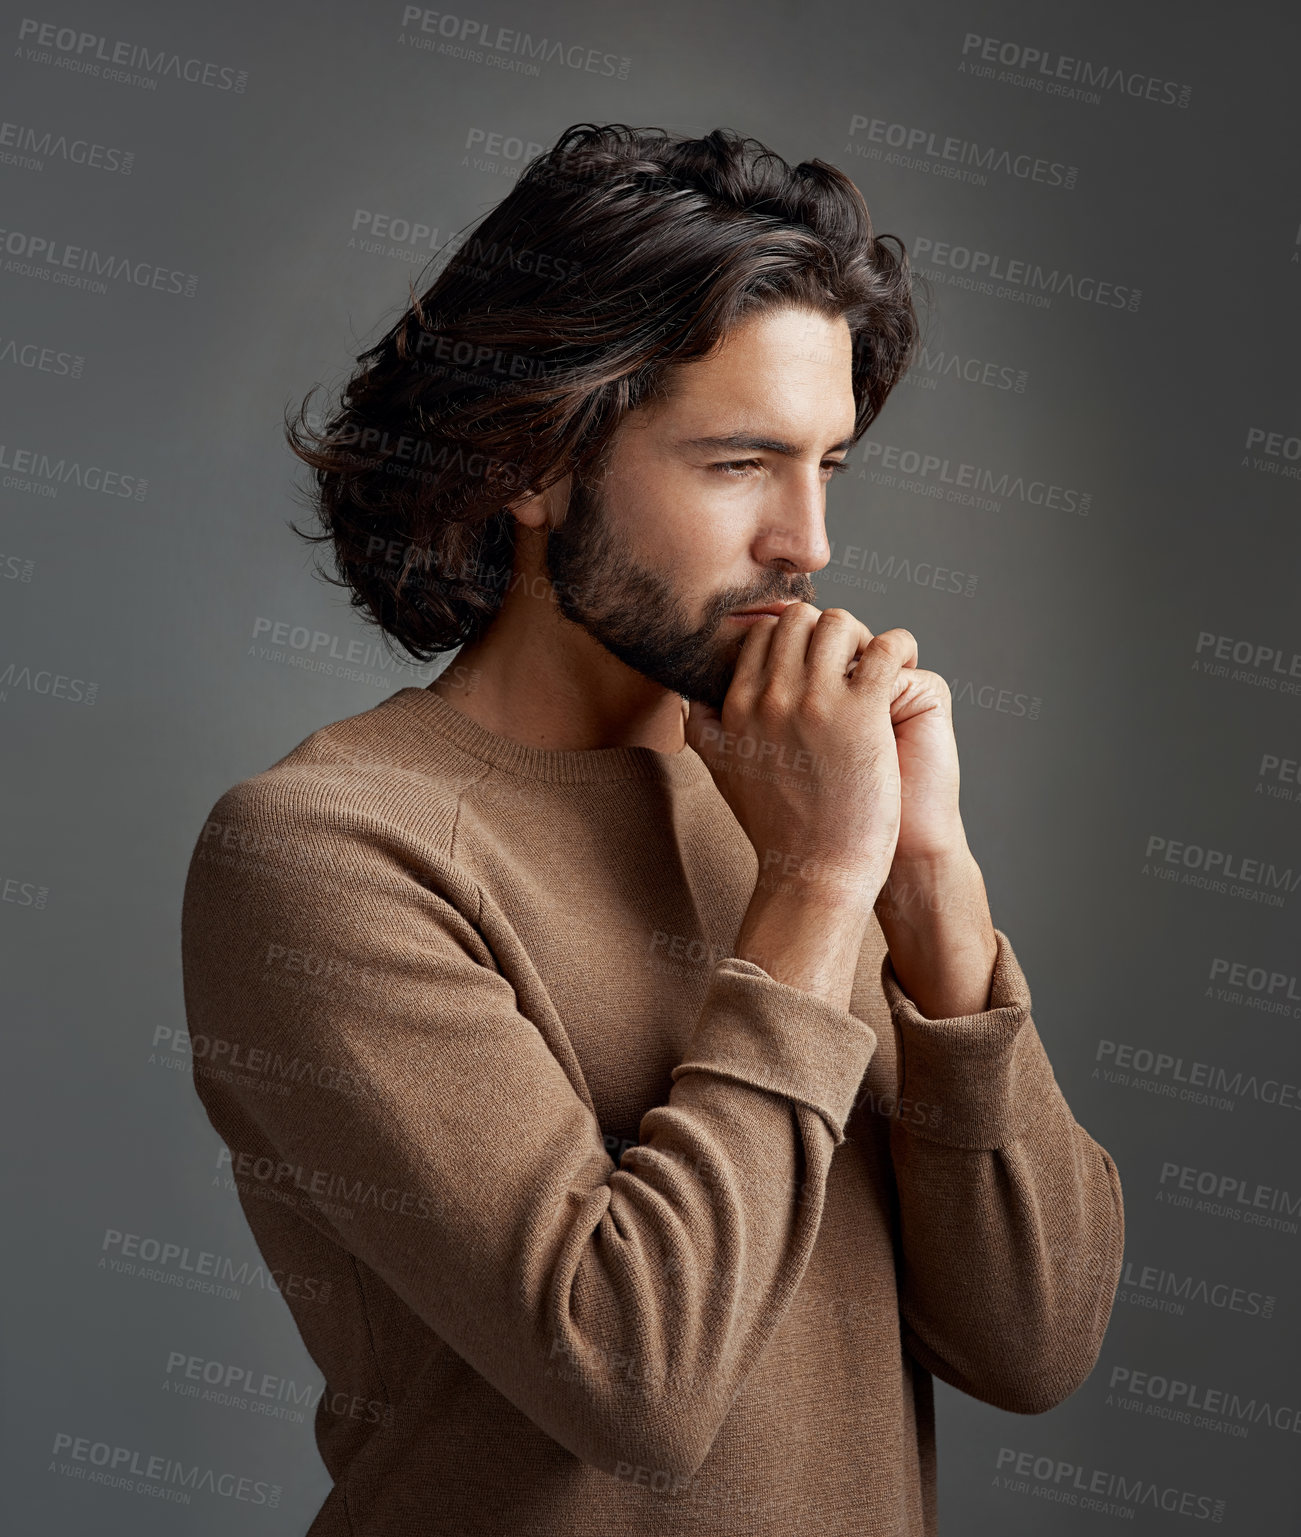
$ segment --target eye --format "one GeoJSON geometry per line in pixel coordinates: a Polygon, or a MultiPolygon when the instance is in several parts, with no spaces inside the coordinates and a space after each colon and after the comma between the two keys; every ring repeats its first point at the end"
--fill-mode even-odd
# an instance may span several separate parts
{"type": "MultiPolygon", "coordinates": [[[[760,461],[752,459],[735,461],[721,461],[710,464],[709,469],[732,478],[748,478],[751,473],[761,468],[760,461]]],[[[843,474],[851,468],[847,461],[824,461],[820,468],[832,474],[843,474]]]]}

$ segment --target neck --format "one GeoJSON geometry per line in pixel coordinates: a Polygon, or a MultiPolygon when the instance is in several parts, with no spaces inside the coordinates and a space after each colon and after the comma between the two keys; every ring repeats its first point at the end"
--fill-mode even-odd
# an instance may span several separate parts
{"type": "Polygon", "coordinates": [[[430,688],[448,703],[496,734],[527,745],[552,750],[589,750],[612,747],[643,746],[671,755],[684,745],[682,697],[634,671],[560,612],[542,564],[540,539],[533,531],[518,527],[513,574],[504,602],[484,634],[460,649],[430,688]]]}

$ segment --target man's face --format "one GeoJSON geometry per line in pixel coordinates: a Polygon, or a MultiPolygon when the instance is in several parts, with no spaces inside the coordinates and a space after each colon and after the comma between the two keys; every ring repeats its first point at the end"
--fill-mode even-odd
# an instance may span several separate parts
{"type": "Polygon", "coordinates": [[[845,320],[788,307],[751,317],[733,330],[711,358],[674,369],[670,397],[628,414],[613,437],[605,478],[594,488],[574,479],[566,517],[548,536],[545,555],[561,612],[633,669],[676,693],[721,708],[749,622],[733,617],[732,610],[771,602],[812,601],[816,591],[807,573],[823,568],[831,555],[825,532],[825,487],[847,452],[854,425],[850,333],[845,320]]]}

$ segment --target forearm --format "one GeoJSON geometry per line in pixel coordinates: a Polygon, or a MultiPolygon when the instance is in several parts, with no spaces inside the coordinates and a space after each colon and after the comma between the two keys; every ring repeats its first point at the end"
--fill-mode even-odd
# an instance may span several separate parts
{"type": "Polygon", "coordinates": [[[819,997],[848,1011],[859,957],[869,918],[863,903],[838,902],[804,894],[772,896],[757,892],[748,908],[737,938],[736,955],[761,967],[773,979],[819,997]]]}
{"type": "Polygon", "coordinates": [[[897,980],[925,1018],[940,1020],[983,1012],[988,1006],[997,943],[981,872],[964,839],[954,853],[940,858],[896,862],[874,905],[897,980]]]}
{"type": "Polygon", "coordinates": [[[1123,1204],[1114,1162],[1076,1121],[1062,1094],[1032,1018],[1030,990],[1006,934],[995,930],[998,945],[987,1010],[974,1017],[927,1020],[883,964],[882,980],[901,1047],[902,1094],[933,1109],[924,1125],[897,1119],[891,1126],[891,1152],[900,1206],[903,1255],[901,1305],[914,1355],[944,1380],[999,1407],[1034,1413],[1061,1400],[1087,1373],[1100,1347],[1119,1273],[1124,1235],[1123,1204]]]}
{"type": "Polygon", "coordinates": [[[1019,1138],[997,1149],[954,1148],[920,1137],[903,1125],[892,1126],[892,1159],[903,1213],[904,1280],[899,1297],[908,1349],[928,1370],[970,1395],[1012,1412],[1038,1413],[1063,1401],[1090,1372],[1102,1346],[1122,1262],[1125,1222],[1118,1179],[1111,1158],[1075,1123],[1064,1103],[1055,1103],[1019,1138]]]}

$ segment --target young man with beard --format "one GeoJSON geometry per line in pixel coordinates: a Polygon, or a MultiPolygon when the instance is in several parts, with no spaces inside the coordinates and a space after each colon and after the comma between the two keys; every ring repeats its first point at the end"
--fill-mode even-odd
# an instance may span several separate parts
{"type": "Polygon", "coordinates": [[[907,269],[844,176],[816,160],[793,168],[752,140],[579,125],[538,160],[373,350],[321,432],[290,434],[316,475],[318,511],[352,601],[417,658],[461,648],[439,679],[323,729],[217,801],[194,852],[183,912],[184,977],[199,1096],[229,1150],[243,1209],[269,1264],[319,1284],[286,1299],[327,1384],[314,1428],[334,1484],[311,1533],[708,1534],[935,1534],[937,1527],[932,1375],[1003,1410],[1037,1414],[1074,1392],[1096,1362],[1121,1266],[1124,1215],[1114,1162],[1072,1118],[1035,1029],[1026,979],[990,912],[958,810],[958,764],[947,691],[905,628],[875,634],[844,609],[816,609],[810,575],[828,562],[824,489],[906,368],[917,335],[907,269]]]}

